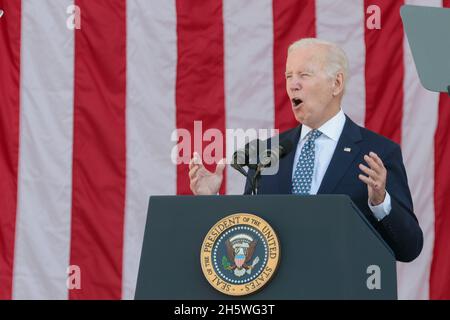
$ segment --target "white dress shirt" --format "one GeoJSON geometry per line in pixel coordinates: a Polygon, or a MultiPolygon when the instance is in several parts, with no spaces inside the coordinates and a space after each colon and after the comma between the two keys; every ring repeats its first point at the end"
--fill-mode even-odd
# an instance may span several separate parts
{"type": "MultiPolygon", "coordinates": [[[[314,168],[311,187],[310,194],[315,195],[318,191],[326,171],[329,165],[344,127],[346,119],[344,112],[341,109],[337,114],[317,129],[323,133],[315,141],[315,153],[314,168]]],[[[384,202],[376,206],[372,206],[369,201],[369,206],[374,215],[377,219],[379,221],[389,214],[391,210],[391,201],[390,196],[386,190],[386,195],[384,202]]],[[[296,150],[292,173],[292,179],[294,175],[296,166],[299,159],[302,148],[306,141],[306,136],[312,129],[306,125],[302,125],[300,138],[296,150]]]]}

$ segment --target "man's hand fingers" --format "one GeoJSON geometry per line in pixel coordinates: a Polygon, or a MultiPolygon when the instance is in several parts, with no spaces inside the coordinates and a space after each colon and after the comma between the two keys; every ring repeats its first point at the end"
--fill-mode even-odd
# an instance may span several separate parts
{"type": "Polygon", "coordinates": [[[195,165],[194,162],[194,157],[190,159],[189,164],[189,170],[191,170],[194,166],[195,165]]]}
{"type": "Polygon", "coordinates": [[[374,152],[370,152],[369,155],[381,168],[384,168],[384,164],[380,157],[375,153],[374,152]]]}
{"type": "Polygon", "coordinates": [[[220,175],[221,174],[222,174],[226,166],[226,159],[224,158],[220,160],[217,164],[215,173],[220,175]]]}
{"type": "Polygon", "coordinates": [[[192,157],[189,163],[189,169],[191,169],[195,166],[199,166],[202,167],[203,165],[200,157],[198,153],[196,152],[194,152],[192,157]]]}
{"type": "Polygon", "coordinates": [[[190,181],[190,186],[191,190],[194,194],[198,193],[196,192],[198,180],[200,178],[196,177],[190,181]]]}
{"type": "Polygon", "coordinates": [[[196,174],[200,167],[199,165],[195,165],[191,170],[190,168],[189,174],[189,178],[192,179],[196,174]]]}
{"type": "Polygon", "coordinates": [[[376,186],[376,184],[374,180],[369,177],[366,176],[362,174],[359,174],[358,176],[360,180],[367,184],[369,186],[375,188],[376,186]]]}
{"type": "Polygon", "coordinates": [[[369,155],[365,155],[364,159],[370,167],[370,168],[362,164],[359,165],[360,170],[362,170],[365,175],[361,174],[359,176],[360,179],[370,187],[372,187],[376,193],[385,188],[387,171],[383,164],[382,160],[374,152],[370,152],[369,155]]]}
{"type": "Polygon", "coordinates": [[[366,166],[362,164],[360,164],[359,167],[364,173],[370,177],[375,180],[378,176],[378,175],[373,169],[369,168],[366,166]]]}
{"type": "Polygon", "coordinates": [[[379,174],[382,172],[383,168],[371,157],[365,154],[364,159],[372,170],[373,170],[379,174]]]}

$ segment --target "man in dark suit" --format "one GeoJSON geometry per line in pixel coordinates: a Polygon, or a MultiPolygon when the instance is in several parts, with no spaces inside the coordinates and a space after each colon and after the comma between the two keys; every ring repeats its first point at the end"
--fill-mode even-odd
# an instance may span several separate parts
{"type": "MultiPolygon", "coordinates": [[[[332,43],[315,39],[302,39],[289,46],[286,67],[286,89],[292,104],[292,110],[300,125],[279,135],[279,142],[289,140],[295,149],[279,161],[279,171],[273,175],[262,175],[259,183],[258,194],[345,194],[349,196],[393,250],[397,260],[405,262],[414,260],[421,252],[423,245],[423,235],[415,215],[400,148],[397,144],[371,131],[357,125],[340,109],[347,76],[348,64],[346,56],[342,49],[332,43]]],[[[196,194],[216,194],[220,188],[225,164],[223,160],[219,163],[214,173],[208,171],[201,163],[196,153],[190,163],[191,190],[196,194]]],[[[244,193],[250,193],[251,187],[248,179],[244,193]]],[[[249,177],[253,177],[253,172],[249,172],[249,177]]]]}

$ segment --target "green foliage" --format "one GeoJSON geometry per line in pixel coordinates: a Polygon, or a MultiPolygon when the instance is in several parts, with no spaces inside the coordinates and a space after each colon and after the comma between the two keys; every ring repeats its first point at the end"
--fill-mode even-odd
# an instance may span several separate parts
{"type": "Polygon", "coordinates": [[[222,266],[227,270],[231,270],[231,265],[229,261],[226,256],[223,256],[222,261],[222,266]]]}

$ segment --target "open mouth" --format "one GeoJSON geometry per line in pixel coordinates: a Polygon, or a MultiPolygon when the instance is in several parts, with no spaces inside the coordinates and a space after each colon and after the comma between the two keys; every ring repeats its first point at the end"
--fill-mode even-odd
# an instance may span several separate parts
{"type": "Polygon", "coordinates": [[[292,103],[294,107],[298,107],[299,105],[303,103],[303,101],[301,99],[297,98],[293,98],[292,101],[292,103]]]}

